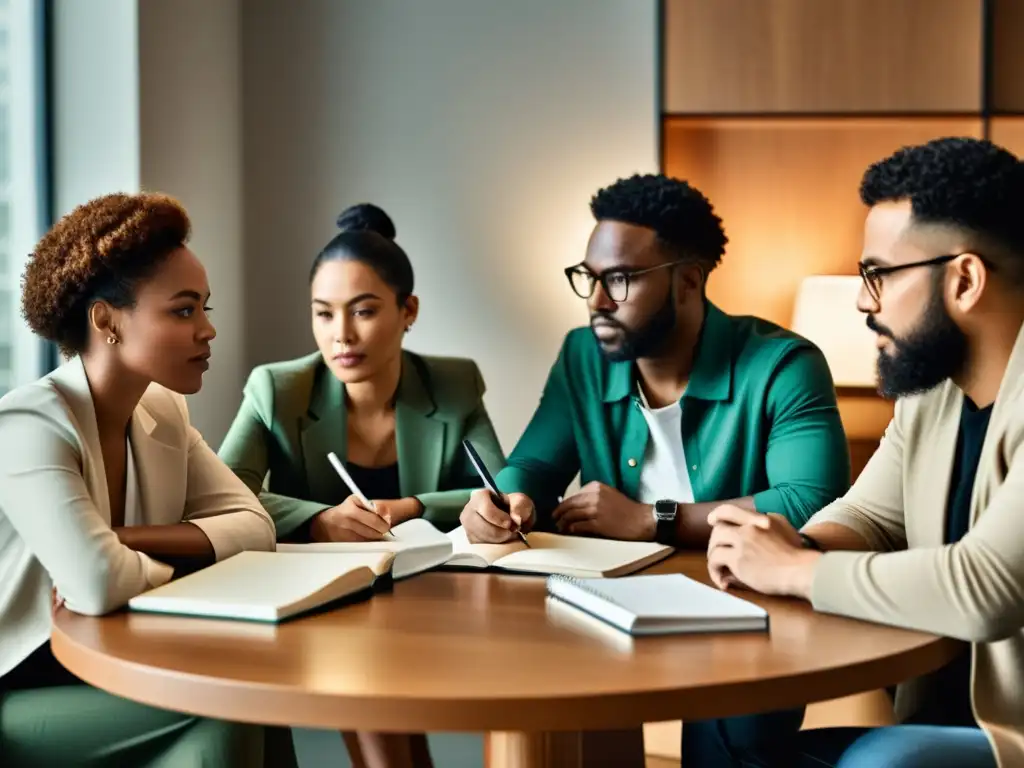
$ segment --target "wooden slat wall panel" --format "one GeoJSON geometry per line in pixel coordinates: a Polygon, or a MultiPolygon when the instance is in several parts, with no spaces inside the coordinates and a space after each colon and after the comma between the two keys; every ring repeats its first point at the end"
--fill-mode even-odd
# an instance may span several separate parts
{"type": "Polygon", "coordinates": [[[991,0],[993,6],[992,61],[992,108],[996,111],[1007,111],[1024,112],[1024,46],[1021,41],[1024,37],[1024,2],[1020,0],[991,0]]]}
{"type": "Polygon", "coordinates": [[[727,119],[682,118],[665,121],[665,174],[690,181],[710,198],[730,240],[722,264],[709,276],[708,296],[729,313],[754,314],[788,327],[798,286],[803,277],[814,274],[855,274],[861,248],[864,211],[858,196],[859,181],[867,166],[902,146],[944,135],[980,135],[982,121],[973,118],[896,120],[892,119],[727,119]]]}
{"type": "MultiPolygon", "coordinates": [[[[980,110],[982,90],[982,0],[665,0],[664,53],[664,110],[669,113],[859,112],[963,112],[980,110]]],[[[1003,0],[1007,5],[1021,0],[1003,0]]]]}
{"type": "Polygon", "coordinates": [[[1020,117],[996,117],[991,120],[990,128],[992,141],[1004,147],[1018,156],[1024,158],[1024,116],[1020,117]]]}

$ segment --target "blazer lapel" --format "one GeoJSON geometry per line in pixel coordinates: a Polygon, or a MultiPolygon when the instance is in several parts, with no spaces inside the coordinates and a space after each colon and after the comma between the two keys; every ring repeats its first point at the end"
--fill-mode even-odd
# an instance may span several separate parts
{"type": "MultiPolygon", "coordinates": [[[[404,497],[436,490],[439,485],[444,447],[445,424],[436,411],[436,406],[416,360],[410,353],[403,353],[402,372],[396,400],[396,448],[399,467],[400,493],[404,497]]],[[[350,493],[343,481],[337,476],[326,457],[328,452],[333,451],[344,461],[347,455],[347,416],[344,385],[325,368],[319,372],[313,388],[309,410],[300,427],[304,466],[311,499],[324,503],[339,503],[350,493]]]]}
{"type": "Polygon", "coordinates": [[[180,448],[161,439],[159,424],[146,408],[141,403],[133,414],[129,430],[131,447],[134,458],[143,524],[152,525],[179,523],[184,509],[187,487],[187,457],[180,448]]]}
{"type": "Polygon", "coordinates": [[[345,461],[347,454],[347,416],[344,385],[325,367],[320,367],[314,384],[307,414],[300,426],[304,467],[311,500],[326,504],[339,504],[351,493],[346,485],[333,469],[327,457],[328,452],[335,452],[341,460],[345,461]]]}
{"type": "Polygon", "coordinates": [[[99,438],[94,404],[84,365],[80,357],[76,356],[62,365],[51,374],[51,378],[58,386],[73,416],[82,445],[83,453],[83,471],[97,509],[109,525],[111,516],[105,470],[99,438]]]}
{"type": "Polygon", "coordinates": [[[971,500],[970,523],[973,527],[979,513],[988,506],[991,494],[1001,483],[1004,477],[1005,469],[1000,461],[997,453],[1005,435],[1007,418],[1011,415],[1024,387],[1024,325],[1019,332],[996,397],[979,460],[978,471],[971,500]]]}
{"type": "Polygon", "coordinates": [[[934,428],[923,430],[917,440],[904,445],[905,455],[915,456],[916,471],[913,476],[913,487],[905,494],[905,504],[914,506],[907,510],[908,542],[913,547],[939,547],[945,543],[949,495],[963,400],[962,392],[950,381],[943,385],[942,395],[935,400],[935,411],[927,417],[935,422],[934,428]]]}
{"type": "Polygon", "coordinates": [[[415,357],[409,353],[404,353],[401,377],[396,405],[396,444],[399,467],[400,492],[403,497],[439,490],[444,447],[445,423],[439,416],[429,388],[429,384],[415,357]]]}

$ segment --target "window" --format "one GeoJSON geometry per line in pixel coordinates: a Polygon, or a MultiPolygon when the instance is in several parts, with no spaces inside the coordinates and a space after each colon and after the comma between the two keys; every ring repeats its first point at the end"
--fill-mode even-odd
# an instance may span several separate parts
{"type": "Polygon", "coordinates": [[[45,183],[43,103],[44,95],[42,2],[35,0],[0,0],[0,393],[35,379],[43,373],[48,354],[46,346],[27,329],[20,315],[20,281],[26,258],[43,232],[46,194],[45,183]]]}

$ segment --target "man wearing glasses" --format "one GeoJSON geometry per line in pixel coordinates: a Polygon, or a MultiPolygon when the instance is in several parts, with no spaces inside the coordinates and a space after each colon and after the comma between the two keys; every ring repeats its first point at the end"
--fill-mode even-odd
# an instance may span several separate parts
{"type": "MultiPolygon", "coordinates": [[[[550,374],[537,410],[496,482],[509,501],[511,516],[494,507],[487,493],[475,492],[460,519],[471,541],[509,541],[515,528],[546,527],[565,533],[625,540],[654,540],[682,547],[705,548],[710,532],[707,516],[722,501],[756,513],[776,512],[797,526],[849,488],[850,464],[831,375],[821,351],[803,338],[758,318],[729,316],[706,300],[705,281],[722,257],[727,239],[708,199],[687,183],[656,174],[623,179],[598,192],[590,204],[596,221],[583,262],[565,270],[572,290],[589,304],[590,327],[570,331],[550,374]],[[559,500],[578,472],[583,486],[578,493],[559,500]]],[[[765,718],[736,718],[724,723],[687,724],[683,740],[685,765],[721,765],[722,732],[740,752],[767,739],[792,738],[802,719],[802,709],[765,718]]]]}
{"type": "Polygon", "coordinates": [[[865,283],[857,305],[878,337],[880,390],[899,401],[884,440],[850,492],[815,515],[799,534],[791,520],[753,515],[729,505],[715,511],[709,550],[709,572],[720,587],[742,584],[758,591],[806,598],[818,610],[967,640],[959,657],[939,672],[899,687],[895,705],[903,725],[864,733],[855,729],[812,731],[800,736],[800,756],[792,754],[773,764],[919,768],[991,768],[1024,765],[1024,309],[1024,166],[1013,154],[984,140],[949,138],[903,149],[868,169],[861,184],[861,198],[868,207],[861,272],[865,283]]]}

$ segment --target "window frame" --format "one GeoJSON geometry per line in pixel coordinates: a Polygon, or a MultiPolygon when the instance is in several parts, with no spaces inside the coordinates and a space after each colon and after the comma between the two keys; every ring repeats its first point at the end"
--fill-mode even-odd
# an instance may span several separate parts
{"type": "Polygon", "coordinates": [[[0,391],[34,381],[56,365],[55,348],[32,333],[21,316],[21,278],[30,253],[50,224],[50,206],[48,94],[48,0],[7,0],[5,13],[8,28],[9,76],[7,99],[9,110],[10,152],[10,184],[6,194],[11,203],[10,212],[9,262],[4,287],[11,294],[8,322],[11,333],[11,356],[8,381],[0,381],[0,391]]]}

